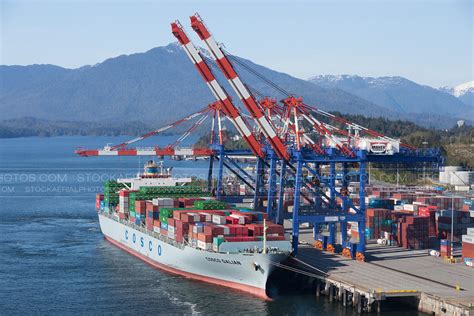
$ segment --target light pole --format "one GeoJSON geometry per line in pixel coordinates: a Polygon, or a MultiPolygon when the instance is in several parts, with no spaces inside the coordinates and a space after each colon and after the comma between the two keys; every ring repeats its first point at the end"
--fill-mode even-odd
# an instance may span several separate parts
{"type": "MultiPolygon", "coordinates": [[[[451,230],[450,252],[451,256],[450,257],[452,262],[453,260],[453,239],[454,221],[454,192],[451,192],[452,196],[451,194],[451,230]]],[[[453,171],[452,173],[454,174],[453,171]]]]}
{"type": "MultiPolygon", "coordinates": [[[[425,167],[425,163],[423,163],[423,185],[425,185],[426,180],[425,167]]],[[[426,149],[428,144],[428,142],[427,141],[423,141],[422,144],[423,144],[426,149]]]]}

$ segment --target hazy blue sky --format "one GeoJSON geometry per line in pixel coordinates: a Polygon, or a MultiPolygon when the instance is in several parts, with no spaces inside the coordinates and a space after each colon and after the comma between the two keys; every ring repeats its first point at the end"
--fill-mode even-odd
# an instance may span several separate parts
{"type": "Polygon", "coordinates": [[[368,76],[400,75],[420,83],[435,86],[459,84],[473,79],[473,22],[474,0],[458,1],[375,1],[305,1],[164,1],[1,1],[1,64],[18,64],[49,63],[71,68],[100,62],[107,58],[119,55],[145,51],[174,41],[168,23],[178,17],[197,43],[197,36],[190,30],[188,16],[198,10],[218,41],[223,42],[229,51],[269,67],[304,79],[317,74],[356,74],[368,76]]]}

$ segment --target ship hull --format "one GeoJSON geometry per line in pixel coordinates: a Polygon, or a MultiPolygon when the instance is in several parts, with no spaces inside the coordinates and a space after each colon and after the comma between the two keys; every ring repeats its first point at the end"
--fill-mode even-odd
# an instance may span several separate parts
{"type": "Polygon", "coordinates": [[[153,266],[159,269],[193,279],[246,292],[265,299],[269,299],[266,289],[267,280],[274,267],[274,263],[278,263],[284,260],[289,255],[285,254],[232,253],[228,254],[211,252],[198,249],[180,244],[174,243],[170,240],[133,225],[129,225],[125,222],[120,222],[105,215],[99,214],[100,227],[106,239],[113,244],[153,266]]]}

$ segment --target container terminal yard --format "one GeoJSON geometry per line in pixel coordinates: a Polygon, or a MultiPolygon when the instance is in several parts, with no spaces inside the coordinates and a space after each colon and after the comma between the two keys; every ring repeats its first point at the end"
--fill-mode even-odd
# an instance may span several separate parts
{"type": "Polygon", "coordinates": [[[264,267],[253,258],[255,270],[291,273],[302,286],[311,288],[315,296],[324,295],[360,312],[383,311],[385,306],[394,302],[420,311],[442,315],[469,315],[474,312],[474,196],[473,192],[474,174],[459,167],[447,167],[439,149],[415,147],[305,103],[304,96],[296,96],[268,79],[245,62],[234,57],[217,43],[199,15],[190,16],[190,25],[202,41],[206,52],[193,44],[179,20],[171,23],[171,31],[203,79],[216,100],[201,110],[168,125],[123,143],[98,149],[77,149],[76,154],[83,156],[147,156],[159,159],[209,159],[209,166],[206,184],[198,188],[188,185],[193,179],[173,179],[170,174],[158,173],[152,160],[145,169],[145,173],[136,179],[121,179],[107,184],[103,195],[97,196],[96,204],[103,232],[110,241],[157,267],[193,278],[242,290],[264,297],[271,297],[265,285],[267,274],[259,281],[250,282],[251,274],[247,270],[229,269],[210,276],[206,271],[187,266],[178,260],[174,263],[160,262],[145,254],[126,247],[129,230],[160,241],[186,252],[187,246],[193,248],[195,258],[205,253],[210,261],[241,262],[235,259],[209,259],[213,255],[274,255],[279,257],[264,267]],[[370,165],[390,173],[403,168],[418,173],[428,172],[438,174],[440,179],[426,186],[406,186],[370,182],[370,165]],[[190,125],[174,143],[164,147],[142,148],[132,146],[139,141],[172,129],[183,124],[190,125]],[[210,141],[207,147],[179,147],[192,132],[210,126],[210,141]],[[243,82],[237,70],[251,73],[275,91],[275,96],[265,96],[243,82]],[[228,122],[246,146],[242,149],[227,149],[223,134],[224,122],[228,122]],[[221,72],[238,98],[232,98],[214,74],[216,70],[221,72]],[[111,219],[124,226],[127,241],[120,243],[111,219]],[[244,105],[245,113],[237,104],[244,105]]]}

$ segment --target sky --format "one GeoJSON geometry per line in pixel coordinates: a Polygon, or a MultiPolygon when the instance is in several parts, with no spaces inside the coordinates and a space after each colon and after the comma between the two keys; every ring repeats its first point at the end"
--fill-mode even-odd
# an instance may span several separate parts
{"type": "Polygon", "coordinates": [[[98,63],[115,56],[146,51],[154,47],[167,45],[175,40],[170,31],[170,22],[179,19],[195,42],[200,42],[189,26],[189,15],[199,12],[217,41],[223,43],[228,51],[273,69],[304,79],[315,75],[334,74],[354,74],[364,76],[402,76],[419,83],[435,87],[456,85],[472,80],[474,76],[474,33],[473,29],[474,1],[468,0],[399,0],[343,1],[339,0],[311,1],[248,1],[122,1],[101,0],[43,1],[1,0],[0,31],[0,65],[53,64],[69,68],[98,63]]]}

